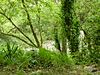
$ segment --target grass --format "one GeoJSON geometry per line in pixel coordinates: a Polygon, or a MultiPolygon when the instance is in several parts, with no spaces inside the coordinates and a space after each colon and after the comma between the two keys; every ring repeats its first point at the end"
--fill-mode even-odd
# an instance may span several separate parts
{"type": "MultiPolygon", "coordinates": [[[[76,59],[74,59],[69,55],[63,53],[59,53],[58,51],[58,53],[52,52],[43,48],[39,49],[39,52],[35,51],[30,51],[26,52],[20,48],[16,45],[11,43],[7,43],[6,45],[0,47],[0,75],[91,75],[96,74],[94,75],[99,75],[99,72],[98,74],[90,72],[84,69],[84,66],[87,66],[83,64],[79,65],[76,65],[76,59]]],[[[81,61],[80,61],[81,63],[83,62],[81,61]]]]}
{"type": "MultiPolygon", "coordinates": [[[[37,65],[41,65],[40,66],[45,68],[52,67],[59,67],[63,66],[74,65],[73,59],[69,56],[65,54],[61,53],[57,53],[46,50],[42,48],[42,49],[39,50],[39,53],[35,54],[33,54],[33,58],[36,62],[35,65],[37,62],[37,65]]],[[[33,62],[33,64],[34,64],[34,63],[33,62]]]]}

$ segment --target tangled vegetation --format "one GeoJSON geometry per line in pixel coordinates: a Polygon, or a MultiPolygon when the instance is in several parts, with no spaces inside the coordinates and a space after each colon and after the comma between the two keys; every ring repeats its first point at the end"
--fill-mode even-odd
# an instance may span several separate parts
{"type": "Polygon", "coordinates": [[[99,75],[100,73],[100,7],[100,1],[98,0],[2,0],[0,3],[0,75],[99,75]]]}

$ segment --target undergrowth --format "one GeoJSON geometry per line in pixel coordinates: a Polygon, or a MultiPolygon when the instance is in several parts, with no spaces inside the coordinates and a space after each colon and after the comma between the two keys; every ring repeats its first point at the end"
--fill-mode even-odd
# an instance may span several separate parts
{"type": "MultiPolygon", "coordinates": [[[[65,72],[73,72],[74,69],[75,71],[75,67],[76,65],[80,65],[87,64],[95,63],[99,64],[97,63],[99,60],[99,55],[97,55],[98,53],[97,54],[95,53],[91,54],[95,56],[93,56],[83,53],[75,53],[75,55],[71,56],[73,55],[68,55],[64,53],[56,52],[52,52],[43,48],[40,48],[39,51],[27,51],[21,50],[23,49],[18,46],[12,43],[7,43],[6,45],[2,45],[0,48],[0,71],[3,71],[4,69],[4,72],[10,71],[12,74],[13,75],[16,73],[18,75],[25,75],[27,73],[28,75],[32,75],[30,74],[29,73],[35,72],[33,71],[38,71],[39,69],[39,72],[42,70],[46,72],[46,71],[48,72],[46,73],[51,72],[51,74],[56,73],[59,75],[62,75],[58,73],[64,73],[65,75],[65,72]]],[[[84,70],[80,69],[82,70],[81,72],[84,70]]],[[[31,74],[33,75],[35,74],[31,74]]],[[[47,75],[49,74],[45,74],[47,75]]]]}
{"type": "Polygon", "coordinates": [[[39,52],[35,51],[28,51],[28,52],[23,50],[18,46],[15,44],[11,43],[7,43],[7,44],[0,47],[0,66],[1,66],[0,68],[1,72],[4,68],[5,71],[9,71],[13,72],[14,71],[15,73],[19,73],[25,71],[26,73],[26,71],[30,72],[31,69],[31,71],[35,70],[33,71],[37,70],[45,69],[49,70],[50,69],[58,70],[62,71],[64,67],[65,68],[68,69],[69,67],[70,69],[73,64],[74,66],[74,63],[71,57],[72,56],[65,55],[67,54],[59,53],[52,52],[42,48],[38,50],[40,51],[39,52]]]}
{"type": "Polygon", "coordinates": [[[68,55],[63,53],[57,53],[46,50],[42,48],[39,50],[39,53],[34,53],[33,55],[33,59],[36,61],[32,63],[38,66],[45,67],[43,68],[56,67],[67,66],[74,65],[73,58],[72,60],[71,56],[68,55]]]}

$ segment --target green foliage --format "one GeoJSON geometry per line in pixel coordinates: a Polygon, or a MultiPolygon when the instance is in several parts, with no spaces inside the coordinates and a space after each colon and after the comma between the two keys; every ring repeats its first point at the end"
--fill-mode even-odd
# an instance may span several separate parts
{"type": "Polygon", "coordinates": [[[74,63],[72,59],[72,58],[65,54],[61,53],[57,53],[51,52],[47,50],[43,49],[40,49],[39,53],[32,57],[37,61],[37,65],[41,65],[40,66],[45,68],[54,67],[59,67],[64,66],[73,65],[74,63]]]}
{"type": "Polygon", "coordinates": [[[17,65],[19,69],[23,68],[28,66],[31,59],[32,59],[30,51],[28,54],[28,52],[26,53],[22,50],[16,45],[15,44],[7,43],[2,49],[1,47],[0,54],[0,64],[5,65],[3,66],[11,65],[15,65],[16,66],[17,65]]]}
{"type": "Polygon", "coordinates": [[[54,69],[63,69],[63,67],[67,67],[68,68],[75,64],[75,63],[79,65],[88,64],[100,64],[100,16],[100,0],[71,0],[60,0],[11,0],[1,0],[0,3],[0,71],[2,66],[8,66],[13,67],[11,66],[16,66],[18,70],[17,74],[19,75],[23,75],[25,74],[23,70],[28,68],[32,69],[32,70],[36,68],[40,69],[39,67],[45,68],[45,69],[54,67],[54,69]],[[39,52],[31,51],[27,52],[22,49],[27,47],[27,45],[33,47],[33,46],[37,47],[37,43],[39,42],[39,44],[48,40],[54,41],[54,38],[58,43],[59,47],[61,47],[63,51],[64,49],[62,48],[66,48],[66,50],[71,50],[72,47],[73,51],[72,55],[67,55],[63,53],[57,52],[58,53],[51,52],[48,50],[42,49],[44,48],[39,49],[39,52]],[[34,31],[38,40],[34,39],[34,35],[33,37],[31,29],[34,31]],[[16,40],[18,39],[24,42],[25,44],[16,40]],[[81,31],[83,31],[83,35],[80,34],[81,31]],[[62,18],[63,19],[63,23],[65,24],[62,24],[62,18]],[[79,39],[79,36],[83,36],[81,37],[79,39]],[[41,37],[43,38],[41,42],[41,37]],[[61,11],[61,7],[63,7],[62,9],[61,11]],[[34,27],[30,27],[30,25],[32,26],[34,27]],[[5,41],[7,42],[5,45],[5,41]],[[68,47],[65,45],[69,45],[68,47]],[[55,37],[55,38],[52,37],[56,36],[55,37]],[[24,46],[23,47],[23,48],[20,47],[24,46]],[[78,47],[82,46],[81,47],[81,48],[78,47]],[[77,52],[73,52],[75,51],[77,51],[77,52]],[[26,2],[21,2],[24,1],[26,2]],[[65,1],[67,2],[62,2],[65,1]],[[11,38],[14,37],[16,38],[11,38]]]}
{"type": "MultiPolygon", "coordinates": [[[[1,50],[0,51],[1,51],[1,55],[3,58],[4,63],[7,64],[11,64],[13,60],[14,62],[15,60],[16,55],[17,57],[18,51],[17,53],[18,48],[19,47],[14,45],[13,43],[12,47],[10,43],[7,43],[5,47],[0,49],[3,49],[1,50]]],[[[1,57],[1,59],[2,59],[2,58],[1,57]]]]}
{"type": "Polygon", "coordinates": [[[73,57],[75,60],[76,64],[81,64],[81,65],[85,64],[89,65],[90,64],[99,64],[100,65],[99,61],[100,63],[100,52],[97,48],[97,51],[96,49],[92,49],[91,52],[91,54],[89,51],[85,50],[81,52],[78,52],[73,55],[73,57]]]}

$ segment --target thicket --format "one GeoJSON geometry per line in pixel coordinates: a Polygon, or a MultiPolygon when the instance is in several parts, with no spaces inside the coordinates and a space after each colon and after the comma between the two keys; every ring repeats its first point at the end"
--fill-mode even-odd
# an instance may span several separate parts
{"type": "Polygon", "coordinates": [[[81,0],[83,1],[77,0],[49,0],[33,0],[35,1],[29,0],[16,0],[18,1],[11,0],[5,1],[7,0],[3,0],[0,4],[0,65],[2,69],[7,66],[11,66],[13,68],[12,66],[16,67],[16,70],[29,69],[33,70],[34,69],[45,69],[56,68],[64,70],[64,68],[68,69],[68,68],[72,69],[74,65],[88,65],[95,64],[100,65],[100,15],[100,7],[100,1],[98,0],[81,0]],[[43,46],[44,42],[50,40],[48,41],[53,41],[55,42],[54,46],[55,46],[57,52],[52,52],[47,49],[43,48],[43,46]],[[32,48],[32,50],[26,52],[26,48],[32,48]]]}

